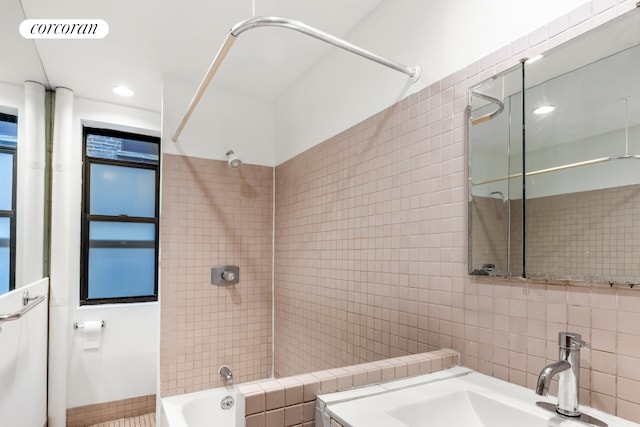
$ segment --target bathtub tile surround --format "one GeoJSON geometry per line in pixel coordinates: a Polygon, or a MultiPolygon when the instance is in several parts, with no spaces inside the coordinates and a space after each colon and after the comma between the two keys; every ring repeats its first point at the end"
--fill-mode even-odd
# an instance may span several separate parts
{"type": "Polygon", "coordinates": [[[430,373],[459,365],[460,353],[449,349],[444,349],[431,352],[404,356],[383,360],[376,363],[367,363],[349,366],[339,369],[331,369],[239,386],[239,392],[243,394],[245,399],[246,427],[284,427],[313,425],[316,395],[348,390],[357,387],[381,383],[383,370],[394,373],[386,380],[393,380],[430,373]],[[281,390],[286,397],[283,404],[277,405],[267,403],[269,394],[276,390],[281,390]]]}
{"type": "Polygon", "coordinates": [[[163,160],[163,177],[161,231],[161,321],[160,386],[163,397],[222,386],[223,382],[218,373],[219,365],[229,365],[236,384],[270,376],[271,359],[272,168],[245,165],[240,169],[229,169],[226,162],[165,154],[163,160]],[[210,285],[210,268],[215,265],[236,264],[240,267],[240,284],[226,286],[210,285]]]}
{"type": "MultiPolygon", "coordinates": [[[[557,359],[557,333],[564,330],[580,333],[594,348],[582,350],[582,403],[634,421],[640,421],[640,328],[640,290],[567,281],[554,283],[469,277],[467,271],[466,105],[468,88],[517,63],[523,57],[532,57],[635,7],[635,2],[595,0],[514,42],[286,162],[276,168],[275,339],[275,373],[281,376],[295,375],[315,369],[327,369],[446,347],[460,351],[464,365],[495,377],[533,388],[541,368],[557,359]]],[[[361,382],[362,374],[354,373],[351,380],[361,382]]],[[[618,263],[616,257],[602,262],[618,263]]],[[[330,379],[323,379],[330,389],[330,379]]]]}

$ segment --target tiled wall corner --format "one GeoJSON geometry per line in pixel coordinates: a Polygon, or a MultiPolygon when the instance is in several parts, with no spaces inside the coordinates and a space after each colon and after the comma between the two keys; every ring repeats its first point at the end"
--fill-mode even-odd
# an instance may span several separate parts
{"type": "Polygon", "coordinates": [[[349,366],[342,368],[325,370],[301,375],[239,386],[239,390],[245,397],[246,427],[303,427],[314,425],[316,395],[347,390],[356,387],[377,384],[382,382],[435,372],[455,366],[459,360],[459,353],[448,349],[393,358],[370,363],[349,366]]]}
{"type": "Polygon", "coordinates": [[[229,169],[226,162],[171,155],[164,155],[162,171],[163,179],[161,225],[161,332],[160,369],[161,393],[163,397],[222,386],[217,370],[222,363],[229,365],[237,383],[269,377],[271,369],[271,322],[272,168],[246,165],[239,169],[229,169]],[[211,286],[210,267],[227,264],[240,266],[240,283],[230,286],[211,286]]]}

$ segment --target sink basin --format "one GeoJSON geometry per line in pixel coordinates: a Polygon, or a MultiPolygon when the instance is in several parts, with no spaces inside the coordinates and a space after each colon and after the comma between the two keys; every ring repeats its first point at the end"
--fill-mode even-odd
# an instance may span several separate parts
{"type": "Polygon", "coordinates": [[[442,426],[489,427],[538,426],[547,427],[549,417],[545,414],[533,414],[470,390],[462,390],[440,396],[414,402],[410,404],[399,406],[385,412],[407,426],[442,426]]]}
{"type": "MultiPolygon", "coordinates": [[[[431,374],[347,391],[318,396],[316,403],[316,427],[514,427],[584,427],[589,425],[574,419],[561,416],[540,406],[537,402],[542,401],[544,406],[555,405],[555,398],[538,396],[532,390],[487,376],[466,368],[456,367],[431,374]]],[[[640,427],[640,425],[588,407],[580,406],[582,412],[613,427],[640,427]]]]}

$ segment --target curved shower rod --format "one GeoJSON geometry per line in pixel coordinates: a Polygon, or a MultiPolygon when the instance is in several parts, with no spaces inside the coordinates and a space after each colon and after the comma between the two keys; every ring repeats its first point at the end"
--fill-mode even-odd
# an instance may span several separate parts
{"type": "Polygon", "coordinates": [[[497,105],[497,109],[492,112],[475,119],[471,117],[471,125],[474,126],[484,122],[492,119],[496,117],[503,112],[504,108],[505,108],[504,103],[502,100],[492,96],[476,91],[471,92],[472,95],[497,105]]]}
{"type": "Polygon", "coordinates": [[[257,27],[272,26],[292,29],[375,62],[410,76],[413,81],[418,81],[422,68],[418,65],[410,67],[370,52],[339,38],[298,21],[279,17],[258,17],[243,21],[232,27],[215,57],[192,99],[184,115],[180,124],[171,139],[175,143],[205,91],[237,37],[244,32],[257,27]]]}

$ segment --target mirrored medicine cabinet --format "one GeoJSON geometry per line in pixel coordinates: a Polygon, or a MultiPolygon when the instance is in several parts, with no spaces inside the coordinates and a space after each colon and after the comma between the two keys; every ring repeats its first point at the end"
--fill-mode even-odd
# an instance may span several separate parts
{"type": "Polygon", "coordinates": [[[539,279],[640,284],[640,8],[629,12],[555,48],[537,58],[532,58],[471,88],[469,92],[469,274],[539,279]]]}

